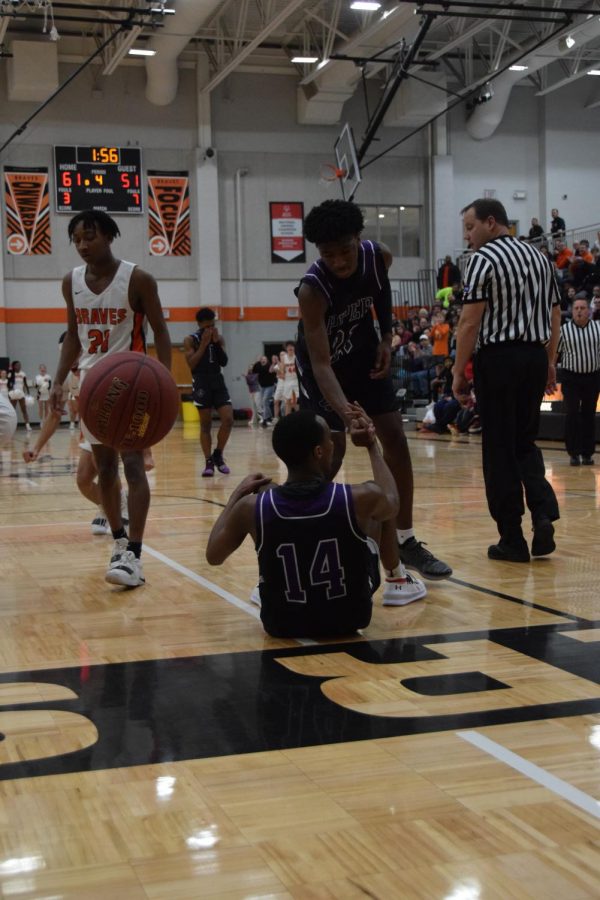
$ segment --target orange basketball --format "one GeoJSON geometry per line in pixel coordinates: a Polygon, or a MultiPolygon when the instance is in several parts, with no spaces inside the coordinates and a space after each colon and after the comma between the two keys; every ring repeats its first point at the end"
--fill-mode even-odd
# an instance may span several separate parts
{"type": "Polygon", "coordinates": [[[121,452],[138,451],[155,445],[168,434],[177,418],[180,402],[178,389],[169,371],[158,361],[142,353],[125,351],[108,355],[86,372],[82,380],[79,401],[80,414],[86,426],[99,442],[121,452]]]}

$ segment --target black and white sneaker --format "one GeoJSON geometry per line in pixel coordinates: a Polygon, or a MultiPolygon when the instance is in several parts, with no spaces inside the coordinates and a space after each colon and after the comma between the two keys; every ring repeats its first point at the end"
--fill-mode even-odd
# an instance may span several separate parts
{"type": "Polygon", "coordinates": [[[130,587],[142,586],[145,582],[141,561],[137,558],[133,552],[127,549],[128,542],[128,538],[119,538],[115,542],[110,562],[105,577],[107,583],[130,587]]]}
{"type": "Polygon", "coordinates": [[[101,507],[99,507],[96,515],[91,523],[91,533],[94,535],[104,535],[109,533],[110,529],[104,512],[101,507]]]}
{"type": "Polygon", "coordinates": [[[447,578],[452,575],[452,569],[449,565],[435,557],[431,552],[426,549],[424,542],[417,541],[415,537],[411,537],[403,543],[399,545],[399,553],[401,562],[408,568],[415,569],[424,577],[433,580],[442,579],[447,578]]]}

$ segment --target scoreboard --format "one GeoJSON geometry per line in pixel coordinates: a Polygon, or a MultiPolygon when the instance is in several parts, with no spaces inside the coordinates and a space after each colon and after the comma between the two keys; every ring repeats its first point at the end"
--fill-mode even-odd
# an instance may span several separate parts
{"type": "Polygon", "coordinates": [[[110,146],[56,146],[54,150],[55,170],[55,190],[56,212],[73,213],[92,208],[112,213],[129,214],[141,214],[143,210],[141,152],[139,148],[122,148],[110,146]]]}

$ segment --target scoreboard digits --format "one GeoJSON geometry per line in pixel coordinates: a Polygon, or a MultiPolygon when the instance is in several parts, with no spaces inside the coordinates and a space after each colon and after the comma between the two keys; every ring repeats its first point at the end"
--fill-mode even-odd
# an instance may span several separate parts
{"type": "Polygon", "coordinates": [[[57,212],[74,213],[90,208],[103,210],[109,213],[134,214],[143,214],[143,200],[141,166],[141,152],[139,148],[122,148],[107,146],[58,146],[54,148],[55,166],[55,199],[57,212]]]}

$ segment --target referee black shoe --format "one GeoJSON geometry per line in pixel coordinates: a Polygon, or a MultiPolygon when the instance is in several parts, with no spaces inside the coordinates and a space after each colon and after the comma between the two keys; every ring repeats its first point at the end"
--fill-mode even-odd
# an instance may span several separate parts
{"type": "Polygon", "coordinates": [[[509,543],[502,538],[497,544],[488,546],[488,558],[498,561],[506,561],[522,563],[528,563],[530,560],[529,550],[524,539],[518,543],[509,543]]]}
{"type": "Polygon", "coordinates": [[[445,579],[452,575],[452,570],[450,566],[444,562],[436,558],[431,552],[426,549],[424,542],[417,541],[414,537],[410,537],[403,543],[398,545],[400,558],[401,562],[408,568],[415,569],[424,577],[433,580],[445,579]]]}
{"type": "Polygon", "coordinates": [[[534,523],[533,530],[533,538],[531,548],[531,554],[536,557],[545,556],[550,554],[557,548],[554,539],[554,528],[551,521],[547,518],[543,518],[534,523]]]}

